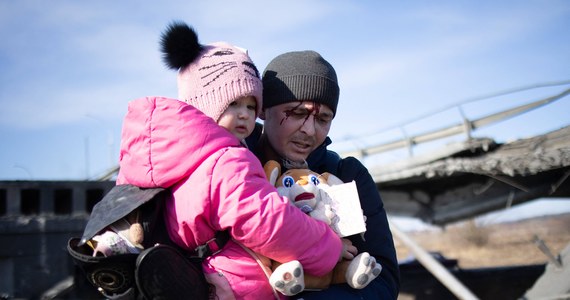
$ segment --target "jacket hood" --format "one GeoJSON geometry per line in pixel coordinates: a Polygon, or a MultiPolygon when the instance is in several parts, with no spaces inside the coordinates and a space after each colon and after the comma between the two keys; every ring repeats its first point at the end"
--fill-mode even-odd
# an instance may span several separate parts
{"type": "Polygon", "coordinates": [[[117,183],[122,184],[129,183],[143,188],[156,187],[169,187],[192,174],[197,167],[208,157],[215,152],[227,147],[240,146],[239,140],[226,130],[218,125],[210,118],[194,107],[178,100],[162,97],[146,97],[129,102],[128,111],[124,119],[122,131],[119,162],[120,170],[118,176],[117,183]]]}

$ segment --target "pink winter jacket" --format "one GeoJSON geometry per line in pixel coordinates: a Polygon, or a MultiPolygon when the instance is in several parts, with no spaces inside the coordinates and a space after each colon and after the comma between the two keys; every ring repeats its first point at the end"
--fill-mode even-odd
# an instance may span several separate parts
{"type": "Polygon", "coordinates": [[[130,102],[123,126],[120,154],[120,170],[116,184],[132,184],[142,187],[170,187],[173,192],[173,198],[166,206],[167,225],[171,239],[186,249],[192,249],[214,237],[214,232],[228,229],[233,239],[217,254],[207,259],[203,264],[207,279],[216,286],[217,295],[222,299],[272,299],[274,295],[266,276],[254,259],[238,243],[262,255],[281,262],[297,259],[301,262],[306,273],[323,275],[331,270],[339,259],[342,246],[338,237],[326,224],[310,218],[279,196],[273,186],[268,183],[261,165],[257,158],[233,136],[195,108],[177,100],[159,97],[146,97],[130,102]]]}

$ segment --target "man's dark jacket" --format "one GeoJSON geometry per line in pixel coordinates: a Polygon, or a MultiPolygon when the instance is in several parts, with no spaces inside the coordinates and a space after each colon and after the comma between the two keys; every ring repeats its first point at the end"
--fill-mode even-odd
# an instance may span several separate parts
{"type": "MultiPolygon", "coordinates": [[[[312,152],[307,160],[308,168],[318,173],[328,172],[334,174],[344,182],[350,182],[355,180],[362,208],[366,217],[366,226],[365,241],[358,235],[348,237],[360,252],[369,252],[383,267],[381,275],[363,289],[359,290],[354,289],[346,284],[334,285],[325,290],[317,292],[305,292],[295,296],[306,300],[314,299],[397,299],[400,283],[400,276],[393,239],[389,226],[385,209],[376,185],[367,169],[360,161],[353,157],[342,158],[336,153],[326,148],[332,141],[327,137],[324,143],[312,152]]],[[[267,160],[260,150],[262,144],[267,147],[268,142],[260,142],[262,128],[262,124],[256,124],[255,130],[246,140],[249,147],[257,156],[263,165],[267,160]]]]}

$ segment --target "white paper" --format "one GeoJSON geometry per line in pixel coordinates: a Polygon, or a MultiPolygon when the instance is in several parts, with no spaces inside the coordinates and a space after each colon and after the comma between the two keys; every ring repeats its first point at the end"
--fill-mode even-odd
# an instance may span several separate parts
{"type": "Polygon", "coordinates": [[[336,225],[333,224],[333,227],[341,237],[362,233],[366,231],[365,219],[360,205],[360,201],[355,182],[353,182],[329,186],[322,186],[322,190],[329,195],[322,195],[323,199],[328,199],[324,202],[329,202],[338,217],[336,225]]]}

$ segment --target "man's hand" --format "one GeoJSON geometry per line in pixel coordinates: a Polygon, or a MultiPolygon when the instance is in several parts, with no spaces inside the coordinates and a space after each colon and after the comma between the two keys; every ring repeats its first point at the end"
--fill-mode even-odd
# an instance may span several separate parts
{"type": "Polygon", "coordinates": [[[341,240],[343,244],[343,250],[339,259],[340,262],[343,258],[348,260],[352,260],[358,253],[358,251],[356,247],[352,245],[352,243],[350,240],[342,238],[341,240]]]}

